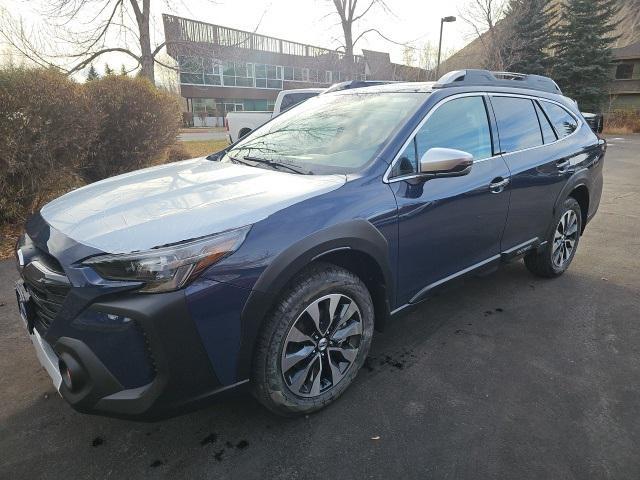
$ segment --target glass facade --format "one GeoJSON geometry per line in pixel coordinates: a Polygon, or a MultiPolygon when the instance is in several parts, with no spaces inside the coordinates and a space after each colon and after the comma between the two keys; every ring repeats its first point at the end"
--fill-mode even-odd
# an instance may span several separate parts
{"type": "Polygon", "coordinates": [[[222,99],[200,98],[192,98],[192,110],[195,115],[199,115],[203,113],[210,117],[223,116],[230,111],[273,111],[274,105],[274,101],[269,100],[237,99],[222,99]]]}
{"type": "Polygon", "coordinates": [[[184,84],[218,86],[225,87],[244,87],[283,90],[283,81],[326,84],[339,82],[345,80],[346,76],[342,71],[329,71],[297,67],[228,61],[220,61],[213,59],[196,56],[178,56],[180,75],[180,83],[184,84]]]}

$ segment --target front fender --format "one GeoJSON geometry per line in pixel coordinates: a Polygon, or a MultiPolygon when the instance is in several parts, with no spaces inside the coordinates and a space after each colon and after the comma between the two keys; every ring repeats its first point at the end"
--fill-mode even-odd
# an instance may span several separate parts
{"type": "Polygon", "coordinates": [[[271,309],[284,289],[294,276],[309,264],[328,253],[341,250],[352,250],[364,253],[375,259],[383,275],[387,288],[389,300],[394,298],[392,275],[390,266],[388,242],[379,230],[364,218],[351,221],[338,224],[316,232],[292,245],[278,255],[263,272],[255,284],[242,312],[242,336],[238,368],[238,378],[242,379],[250,377],[251,364],[255,342],[264,317],[271,309]]]}

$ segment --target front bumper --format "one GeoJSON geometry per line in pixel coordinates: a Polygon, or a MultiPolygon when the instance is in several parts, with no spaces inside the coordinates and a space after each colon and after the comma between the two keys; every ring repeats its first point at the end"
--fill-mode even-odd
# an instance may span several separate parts
{"type": "Polygon", "coordinates": [[[106,281],[78,261],[96,253],[64,236],[36,217],[28,224],[27,233],[18,243],[19,271],[25,288],[17,288],[18,302],[39,359],[63,398],[75,409],[82,412],[145,420],[172,416],[207,404],[213,396],[232,391],[246,383],[246,377],[239,377],[237,366],[242,333],[241,322],[242,311],[250,290],[206,278],[206,272],[187,288],[173,292],[154,294],[136,293],[139,283],[106,281]],[[77,371],[76,382],[70,382],[67,373],[77,371]]]}
{"type": "MultiPolygon", "coordinates": [[[[58,357],[48,343],[44,341],[37,330],[35,330],[29,336],[36,352],[37,357],[40,363],[50,377],[55,388],[59,391],[62,383],[62,378],[59,370],[58,357]]],[[[27,323],[26,319],[21,315],[26,327],[27,323]]]]}
{"type": "Polygon", "coordinates": [[[48,373],[61,396],[75,409],[81,412],[141,420],[153,420],[181,414],[209,403],[213,397],[235,390],[247,381],[224,385],[219,382],[187,308],[184,291],[158,295],[122,294],[116,299],[95,302],[71,322],[56,319],[50,330],[56,335],[45,334],[47,341],[35,327],[30,335],[40,362],[48,373]],[[125,324],[135,324],[135,330],[144,333],[144,358],[131,347],[133,343],[125,340],[125,324]],[[71,388],[62,378],[59,366],[61,360],[66,365],[74,365],[71,377],[81,379],[71,388]],[[141,385],[134,384],[147,377],[138,373],[126,377],[122,375],[124,367],[133,372],[148,372],[150,381],[141,385]],[[126,350],[113,350],[114,339],[129,346],[126,350]],[[112,319],[111,325],[96,320],[100,317],[112,319]]]}

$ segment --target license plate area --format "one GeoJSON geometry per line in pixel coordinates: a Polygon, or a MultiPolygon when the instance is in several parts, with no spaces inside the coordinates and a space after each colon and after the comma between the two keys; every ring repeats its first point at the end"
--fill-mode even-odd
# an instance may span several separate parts
{"type": "Polygon", "coordinates": [[[33,334],[33,331],[36,319],[36,314],[34,302],[22,281],[18,281],[15,285],[16,296],[21,317],[25,323],[30,334],[33,334]]]}

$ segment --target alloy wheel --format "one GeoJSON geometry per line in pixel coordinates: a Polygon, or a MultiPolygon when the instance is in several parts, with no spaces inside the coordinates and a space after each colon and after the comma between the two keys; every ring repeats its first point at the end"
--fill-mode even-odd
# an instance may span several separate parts
{"type": "Polygon", "coordinates": [[[331,294],[319,298],[306,307],[290,328],[284,343],[281,356],[281,371],[286,384],[294,394],[304,397],[315,397],[325,393],[337,385],[345,376],[354,364],[358,354],[363,331],[362,316],[359,308],[354,300],[343,294],[331,294]]]}
{"type": "Polygon", "coordinates": [[[562,268],[570,259],[575,248],[578,237],[578,217],[574,210],[569,209],[563,214],[557,226],[554,234],[552,252],[552,261],[555,267],[562,268]]]}

